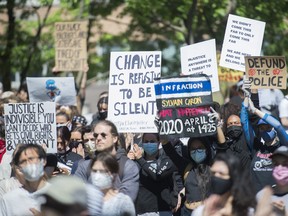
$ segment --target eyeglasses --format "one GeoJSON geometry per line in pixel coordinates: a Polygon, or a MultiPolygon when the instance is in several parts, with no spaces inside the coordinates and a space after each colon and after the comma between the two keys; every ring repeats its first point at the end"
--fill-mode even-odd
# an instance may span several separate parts
{"type": "Polygon", "coordinates": [[[19,161],[19,166],[26,166],[28,162],[30,163],[34,163],[39,161],[40,158],[38,157],[29,157],[29,158],[25,160],[19,161]]]}
{"type": "Polygon", "coordinates": [[[97,133],[93,133],[94,138],[98,138],[98,134],[99,136],[100,134],[103,139],[107,139],[106,138],[108,135],[105,133],[104,132],[100,133],[99,134],[97,133]]]}

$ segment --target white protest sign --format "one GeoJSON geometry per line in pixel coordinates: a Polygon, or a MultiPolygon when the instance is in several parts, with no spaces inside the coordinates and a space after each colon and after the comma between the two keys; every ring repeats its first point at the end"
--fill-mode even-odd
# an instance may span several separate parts
{"type": "Polygon", "coordinates": [[[181,68],[182,74],[188,75],[193,74],[205,74],[210,78],[213,92],[219,91],[218,68],[217,68],[216,45],[215,38],[210,40],[194,44],[187,46],[181,47],[180,51],[181,53],[181,68]]]}
{"type": "Polygon", "coordinates": [[[56,102],[57,104],[64,105],[75,105],[76,103],[76,93],[75,86],[74,77],[43,77],[39,78],[27,77],[26,80],[27,80],[27,84],[29,96],[29,101],[32,102],[41,102],[45,101],[56,102]]]}
{"type": "Polygon", "coordinates": [[[16,103],[4,104],[5,124],[6,148],[7,152],[11,154],[15,148],[19,144],[47,144],[47,153],[57,153],[57,139],[56,128],[55,111],[56,111],[54,102],[42,102],[40,103],[16,103]]]}
{"type": "Polygon", "coordinates": [[[152,51],[150,52],[111,52],[110,61],[109,97],[108,115],[108,119],[114,122],[120,132],[135,132],[133,133],[142,132],[157,132],[157,128],[155,127],[154,120],[157,112],[154,88],[154,79],[161,77],[161,51],[152,51]]]}
{"type": "Polygon", "coordinates": [[[265,22],[259,21],[238,16],[230,14],[228,18],[222,49],[220,61],[220,66],[242,71],[245,72],[245,63],[244,56],[260,56],[261,52],[261,48],[262,44],[265,27],[265,22]]]}

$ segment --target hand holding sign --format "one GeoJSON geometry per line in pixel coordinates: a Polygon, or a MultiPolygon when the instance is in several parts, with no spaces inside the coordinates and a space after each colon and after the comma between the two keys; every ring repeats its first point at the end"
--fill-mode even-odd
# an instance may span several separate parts
{"type": "Polygon", "coordinates": [[[250,92],[251,85],[251,81],[247,79],[246,79],[245,75],[243,78],[243,82],[242,89],[244,93],[245,98],[246,97],[250,97],[251,95],[251,90],[250,92]]]}

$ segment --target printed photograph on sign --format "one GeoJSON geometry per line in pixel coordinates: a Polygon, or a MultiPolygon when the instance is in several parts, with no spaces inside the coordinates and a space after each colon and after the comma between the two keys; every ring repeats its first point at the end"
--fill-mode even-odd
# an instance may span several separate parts
{"type": "Polygon", "coordinates": [[[155,80],[155,90],[159,121],[158,120],[159,133],[160,137],[171,139],[185,137],[198,137],[212,135],[216,133],[216,125],[214,120],[208,117],[210,111],[210,107],[213,103],[212,97],[211,84],[209,77],[205,75],[191,75],[187,76],[184,76],[161,78],[155,80]]]}
{"type": "Polygon", "coordinates": [[[220,66],[237,70],[245,72],[245,63],[244,56],[260,56],[265,27],[265,22],[260,21],[238,16],[230,14],[229,15],[226,27],[224,39],[222,47],[220,62],[220,66]]]}
{"type": "Polygon", "coordinates": [[[252,56],[250,57],[245,57],[246,75],[251,82],[251,89],[287,89],[287,71],[286,60],[284,56],[252,56]]]}
{"type": "Polygon", "coordinates": [[[186,46],[182,47],[181,46],[180,52],[181,50],[181,70],[182,74],[186,75],[195,74],[205,74],[210,78],[213,92],[219,91],[219,85],[217,65],[216,50],[216,44],[215,39],[211,39],[206,41],[186,46]]]}
{"type": "Polygon", "coordinates": [[[29,96],[29,101],[32,102],[41,102],[46,101],[55,102],[60,105],[76,105],[76,91],[75,86],[74,77],[27,77],[26,80],[27,80],[27,84],[29,96]]]}
{"type": "Polygon", "coordinates": [[[58,71],[84,71],[84,68],[87,63],[87,21],[78,21],[76,22],[59,22],[55,23],[54,27],[55,53],[55,66],[58,71]]]}
{"type": "Polygon", "coordinates": [[[157,129],[154,123],[154,121],[156,114],[156,105],[154,87],[154,79],[161,76],[161,51],[138,51],[132,52],[111,52],[110,61],[109,88],[108,117],[117,127],[119,132],[143,133],[145,132],[150,133],[157,132],[157,129]]]}
{"type": "Polygon", "coordinates": [[[43,144],[47,146],[47,153],[57,153],[57,143],[55,111],[55,103],[51,102],[41,102],[39,103],[16,103],[4,104],[5,130],[6,148],[7,154],[12,154],[18,144],[37,144],[41,145],[43,144]]]}

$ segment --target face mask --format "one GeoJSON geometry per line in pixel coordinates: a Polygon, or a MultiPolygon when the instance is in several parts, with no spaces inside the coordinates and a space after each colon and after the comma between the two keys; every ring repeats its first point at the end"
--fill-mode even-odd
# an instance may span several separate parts
{"type": "Polygon", "coordinates": [[[206,156],[206,149],[198,149],[196,150],[192,150],[190,153],[191,158],[197,163],[199,163],[203,162],[206,158],[207,154],[206,156]]]}
{"type": "Polygon", "coordinates": [[[214,176],[212,176],[211,179],[211,192],[212,194],[216,194],[221,195],[227,192],[231,189],[232,185],[232,183],[231,179],[224,179],[214,176]]]}
{"type": "Polygon", "coordinates": [[[44,164],[42,159],[41,161],[35,164],[29,164],[24,167],[20,169],[23,174],[25,179],[28,181],[32,182],[37,181],[44,175],[44,164]]]}
{"type": "Polygon", "coordinates": [[[91,140],[90,140],[84,144],[86,149],[88,149],[86,150],[90,152],[91,151],[95,151],[95,142],[91,140]]]}
{"type": "Polygon", "coordinates": [[[227,128],[227,136],[231,139],[236,139],[241,136],[243,129],[242,131],[242,126],[231,126],[227,128]]]}
{"type": "Polygon", "coordinates": [[[276,131],[273,129],[269,130],[271,131],[264,131],[260,132],[260,135],[265,142],[270,142],[274,140],[276,136],[276,131]]]}
{"type": "Polygon", "coordinates": [[[73,141],[70,141],[69,146],[70,149],[77,148],[78,147],[80,143],[83,143],[75,140],[71,140],[73,141]]]}
{"type": "Polygon", "coordinates": [[[277,183],[278,184],[282,186],[288,185],[288,167],[280,165],[276,166],[275,166],[273,170],[273,176],[275,180],[277,183]]]}
{"type": "Polygon", "coordinates": [[[152,156],[150,155],[155,155],[153,154],[157,153],[158,149],[158,143],[143,143],[143,148],[146,154],[152,156]]]}
{"type": "Polygon", "coordinates": [[[92,172],[91,174],[92,184],[97,187],[101,190],[106,189],[108,189],[112,187],[112,178],[113,178],[110,174],[106,173],[92,172]]]}
{"type": "Polygon", "coordinates": [[[101,120],[105,120],[107,117],[107,111],[101,111],[103,112],[99,112],[99,116],[101,120]]]}

